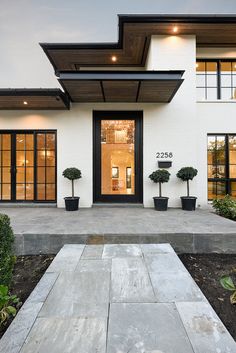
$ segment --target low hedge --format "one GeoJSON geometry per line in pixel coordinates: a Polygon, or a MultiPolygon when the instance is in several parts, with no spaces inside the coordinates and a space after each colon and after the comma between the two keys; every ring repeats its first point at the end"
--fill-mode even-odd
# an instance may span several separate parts
{"type": "Polygon", "coordinates": [[[236,200],[231,197],[228,195],[225,196],[225,197],[221,199],[217,199],[213,200],[213,207],[215,210],[217,214],[226,218],[236,221],[236,200]]]}
{"type": "Polygon", "coordinates": [[[15,257],[13,254],[13,248],[14,236],[13,231],[10,225],[10,219],[7,215],[1,214],[0,215],[0,285],[7,285],[7,287],[10,283],[12,278],[12,274],[15,261],[15,257]]]}

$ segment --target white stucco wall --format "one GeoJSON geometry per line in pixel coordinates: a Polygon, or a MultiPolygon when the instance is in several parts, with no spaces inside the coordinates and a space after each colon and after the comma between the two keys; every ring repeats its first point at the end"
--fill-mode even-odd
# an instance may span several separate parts
{"type": "Polygon", "coordinates": [[[91,207],[93,200],[93,187],[92,130],[93,110],[142,110],[144,115],[143,134],[144,147],[143,151],[144,171],[144,207],[153,207],[152,197],[157,194],[157,186],[148,179],[148,175],[157,168],[156,152],[173,152],[173,166],[169,170],[171,174],[170,182],[163,185],[163,195],[170,197],[169,204],[172,208],[180,206],[179,196],[186,194],[186,185],[176,178],[177,171],[184,166],[195,166],[199,172],[198,176],[191,182],[191,194],[198,197],[198,204],[202,207],[207,206],[207,133],[236,133],[236,103],[232,102],[227,103],[217,102],[212,103],[204,102],[196,103],[196,79],[195,74],[196,44],[194,36],[152,36],[146,67],[147,70],[185,70],[184,82],[170,104],[114,104],[110,103],[84,104],[73,104],[70,111],[0,111],[0,129],[57,129],[57,198],[59,207],[64,207],[63,197],[70,195],[71,189],[70,183],[62,177],[62,172],[66,167],[76,166],[82,170],[82,178],[76,184],[76,192],[81,198],[81,207],[91,207]]]}

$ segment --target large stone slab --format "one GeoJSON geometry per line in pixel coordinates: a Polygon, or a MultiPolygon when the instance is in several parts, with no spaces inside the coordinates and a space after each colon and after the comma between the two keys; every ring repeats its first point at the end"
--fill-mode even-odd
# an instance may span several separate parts
{"type": "MultiPolygon", "coordinates": [[[[159,303],[137,304],[113,303],[115,304],[111,304],[108,331],[108,336],[107,353],[155,353],[194,353],[184,328],[174,304],[159,303]]],[[[201,353],[208,353],[207,350],[201,353]]]]}
{"type": "Polygon", "coordinates": [[[148,273],[146,267],[142,258],[136,257],[132,257],[128,258],[114,258],[112,261],[111,288],[111,302],[155,302],[155,298],[153,290],[148,273]]]}
{"type": "Polygon", "coordinates": [[[202,301],[206,300],[199,288],[191,277],[187,272],[165,273],[158,273],[150,272],[150,276],[153,288],[158,302],[167,302],[190,301],[202,301]]]}
{"type": "Polygon", "coordinates": [[[106,244],[105,243],[102,257],[105,259],[107,258],[133,257],[142,256],[142,253],[139,245],[129,244],[115,244],[117,245],[110,244],[106,244]]]}
{"type": "Polygon", "coordinates": [[[76,272],[65,272],[61,273],[58,279],[45,302],[45,303],[39,315],[41,317],[77,317],[81,316],[92,317],[106,317],[108,314],[109,292],[110,278],[110,273],[107,271],[94,272],[82,271],[83,272],[78,271],[76,272]]]}
{"type": "Polygon", "coordinates": [[[187,270],[186,269],[179,259],[177,255],[173,253],[174,254],[168,253],[170,254],[160,254],[157,256],[146,256],[145,259],[149,272],[162,273],[169,273],[184,272],[187,270]]]}
{"type": "Polygon", "coordinates": [[[16,317],[0,341],[0,353],[19,353],[22,346],[33,325],[36,318],[43,304],[34,302],[29,302],[24,304],[24,305],[18,313],[16,317]]]}
{"type": "Polygon", "coordinates": [[[49,271],[49,273],[45,273],[44,275],[39,282],[30,295],[27,300],[27,302],[44,302],[46,299],[56,280],[59,274],[55,272],[50,273],[49,271]]]}
{"type": "Polygon", "coordinates": [[[189,337],[195,353],[236,353],[236,343],[230,335],[214,311],[208,303],[198,302],[184,302],[182,303],[177,303],[177,308],[187,333],[189,337]]]}
{"type": "Polygon", "coordinates": [[[75,271],[84,272],[97,272],[104,271],[111,272],[111,260],[109,259],[98,260],[94,259],[95,260],[91,259],[87,260],[80,260],[75,270],[75,271]]]}
{"type": "Polygon", "coordinates": [[[146,256],[153,256],[159,254],[174,253],[174,251],[172,247],[168,244],[163,243],[161,244],[141,244],[140,246],[142,251],[145,257],[146,256]]]}
{"type": "Polygon", "coordinates": [[[81,257],[81,259],[85,260],[94,259],[101,259],[103,251],[103,245],[86,245],[84,249],[83,253],[81,257]]]}
{"type": "Polygon", "coordinates": [[[67,244],[59,252],[47,270],[47,272],[53,272],[70,271],[74,271],[78,263],[83,252],[85,246],[83,245],[72,244],[74,245],[67,244]]]}
{"type": "Polygon", "coordinates": [[[36,322],[20,353],[95,353],[106,353],[106,319],[90,318],[58,319],[38,318],[36,322]]]}

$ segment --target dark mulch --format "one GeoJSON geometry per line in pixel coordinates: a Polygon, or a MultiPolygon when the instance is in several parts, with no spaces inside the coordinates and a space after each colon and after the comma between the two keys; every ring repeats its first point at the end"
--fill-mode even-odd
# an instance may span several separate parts
{"type": "MultiPolygon", "coordinates": [[[[216,312],[235,340],[236,340],[236,305],[232,305],[229,300],[229,298],[232,292],[226,290],[220,285],[219,280],[222,275],[227,274],[233,269],[236,268],[236,255],[220,254],[184,254],[179,256],[182,261],[204,294],[205,295],[216,312]]],[[[236,275],[231,275],[234,279],[234,283],[236,283],[236,275]]]]}
{"type": "MultiPolygon", "coordinates": [[[[33,255],[31,256],[21,256],[17,257],[16,263],[14,268],[12,284],[10,289],[12,294],[17,295],[22,303],[23,304],[35,287],[52,261],[55,255],[39,255],[35,256],[33,255]]],[[[11,318],[0,330],[0,339],[2,336],[10,324],[12,320],[11,318]]]]}

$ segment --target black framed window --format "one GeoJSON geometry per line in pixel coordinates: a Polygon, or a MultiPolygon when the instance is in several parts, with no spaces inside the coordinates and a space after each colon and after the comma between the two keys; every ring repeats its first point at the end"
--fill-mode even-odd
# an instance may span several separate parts
{"type": "Polygon", "coordinates": [[[196,70],[197,100],[218,100],[216,99],[229,100],[236,99],[236,60],[220,59],[199,59],[196,63],[196,70]]]}
{"type": "Polygon", "coordinates": [[[209,134],[208,138],[208,199],[211,200],[217,198],[221,198],[228,194],[236,198],[236,134],[209,134]]]}

